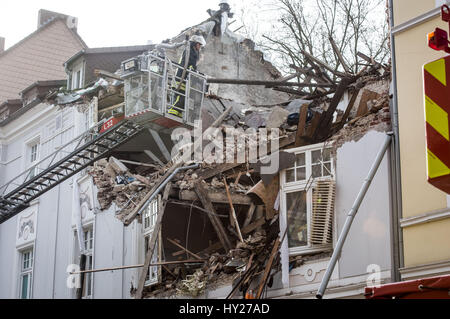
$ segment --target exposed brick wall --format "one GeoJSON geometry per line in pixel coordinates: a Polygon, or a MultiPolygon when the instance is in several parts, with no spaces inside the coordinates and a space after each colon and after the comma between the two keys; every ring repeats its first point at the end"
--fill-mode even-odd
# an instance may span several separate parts
{"type": "Polygon", "coordinates": [[[347,123],[346,126],[333,136],[331,140],[334,141],[335,149],[339,148],[344,144],[351,141],[357,142],[358,141],[371,130],[375,130],[381,132],[388,132],[392,130],[390,109],[389,104],[389,97],[388,93],[385,93],[372,105],[371,110],[368,114],[354,119],[347,123]]]}

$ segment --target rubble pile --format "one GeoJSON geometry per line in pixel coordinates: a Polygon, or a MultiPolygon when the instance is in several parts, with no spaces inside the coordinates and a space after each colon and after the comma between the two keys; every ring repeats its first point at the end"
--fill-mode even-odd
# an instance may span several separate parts
{"type": "Polygon", "coordinates": [[[89,174],[93,177],[94,183],[98,189],[97,198],[102,210],[107,210],[114,202],[120,209],[129,208],[138,204],[155,183],[153,180],[160,174],[157,166],[151,167],[144,167],[143,175],[135,174],[131,173],[127,166],[112,156],[109,160],[103,159],[99,161],[89,170],[89,174]]]}
{"type": "MultiPolygon", "coordinates": [[[[204,133],[203,149],[209,149],[198,168],[179,172],[166,184],[162,185],[174,171],[183,165],[174,160],[164,165],[119,160],[120,155],[99,161],[89,170],[99,191],[97,197],[102,210],[107,210],[113,203],[117,206],[116,217],[128,225],[135,220],[142,224],[141,212],[158,187],[160,192],[164,218],[160,220],[159,234],[164,246],[159,253],[159,260],[169,264],[159,267],[160,278],[157,283],[148,286],[140,291],[145,298],[201,297],[207,290],[228,283],[233,287],[228,298],[236,297],[239,291],[245,299],[250,291],[258,291],[257,298],[273,281],[273,277],[280,268],[279,246],[285,235],[279,233],[279,199],[280,195],[279,172],[263,175],[261,169],[263,159],[259,147],[265,148],[268,156],[282,154],[280,170],[292,167],[296,157],[283,150],[319,143],[333,144],[335,149],[348,141],[361,139],[369,130],[390,131],[389,96],[389,67],[364,58],[369,64],[364,70],[357,74],[335,72],[333,79],[324,71],[318,60],[311,60],[311,68],[303,69],[293,66],[299,76],[307,73],[310,86],[309,91],[284,88],[281,79],[279,86],[269,88],[290,94],[291,99],[274,105],[246,105],[230,101],[232,110],[226,116],[214,115],[205,108],[201,113],[210,117],[210,122],[214,121],[214,127],[204,133]],[[192,210],[202,216],[203,230],[208,222],[209,230],[204,241],[193,244],[188,238],[192,210]],[[184,227],[183,211],[188,208],[187,231],[184,227]],[[224,141],[220,146],[214,147],[213,140],[224,141]],[[266,129],[266,135],[261,135],[261,128],[266,129]],[[185,256],[196,260],[183,260],[185,256]],[[329,84],[320,87],[319,82],[329,84]],[[185,238],[184,242],[173,238],[185,238]],[[180,250],[173,252],[174,245],[180,250]],[[162,186],[166,185],[163,196],[162,186]]],[[[122,88],[112,81],[109,86],[99,88],[99,94],[103,97],[109,94],[123,95],[122,88]]],[[[325,253],[291,259],[291,265],[300,265],[307,260],[329,256],[325,253]]],[[[219,103],[226,109],[220,96],[205,96],[219,103]]]]}
{"type": "MultiPolygon", "coordinates": [[[[162,284],[146,289],[145,294],[145,298],[160,297],[166,298],[183,297],[198,297],[205,293],[206,288],[213,288],[223,284],[236,282],[243,277],[246,271],[248,271],[257,264],[263,266],[265,261],[270,257],[270,250],[266,249],[268,238],[265,231],[261,230],[249,236],[242,242],[238,242],[235,248],[229,251],[225,256],[218,253],[212,253],[201,268],[186,270],[192,274],[185,275],[183,279],[176,280],[173,276],[162,284]]],[[[172,272],[174,274],[181,274],[180,267],[176,267],[172,272]]],[[[240,290],[243,294],[248,289],[244,286],[240,290]]],[[[259,271],[255,273],[255,278],[259,275],[259,271]]]]}

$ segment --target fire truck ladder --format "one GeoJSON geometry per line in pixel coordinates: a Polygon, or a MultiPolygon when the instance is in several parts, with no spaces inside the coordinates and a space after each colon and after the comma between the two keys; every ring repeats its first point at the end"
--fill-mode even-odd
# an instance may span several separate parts
{"type": "Polygon", "coordinates": [[[140,133],[144,128],[137,124],[126,120],[121,122],[107,131],[101,134],[98,133],[103,122],[100,123],[66,144],[58,148],[58,150],[30,168],[0,188],[0,224],[15,216],[23,210],[27,208],[32,201],[102,158],[107,157],[113,150],[122,145],[140,133]]]}

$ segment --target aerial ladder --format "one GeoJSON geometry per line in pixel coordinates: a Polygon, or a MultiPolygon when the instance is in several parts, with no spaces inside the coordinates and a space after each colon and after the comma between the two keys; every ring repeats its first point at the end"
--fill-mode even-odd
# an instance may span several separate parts
{"type": "Polygon", "coordinates": [[[110,155],[113,151],[131,140],[144,130],[150,128],[158,132],[170,134],[176,127],[185,127],[191,130],[194,125],[195,121],[199,119],[206,89],[206,76],[197,72],[189,70],[173,62],[163,54],[153,51],[123,62],[121,66],[124,83],[125,107],[125,119],[105,131],[100,129],[104,122],[99,123],[90,129],[63,146],[4,185],[0,187],[0,224],[10,219],[28,207],[32,201],[83,170],[97,161],[110,155]],[[175,108],[182,113],[182,118],[167,113],[170,108],[175,108]],[[176,83],[184,82],[186,90],[180,91],[176,83]],[[181,96],[184,103],[175,105],[176,98],[181,96]],[[183,79],[177,77],[177,71],[183,69],[183,79]]]}

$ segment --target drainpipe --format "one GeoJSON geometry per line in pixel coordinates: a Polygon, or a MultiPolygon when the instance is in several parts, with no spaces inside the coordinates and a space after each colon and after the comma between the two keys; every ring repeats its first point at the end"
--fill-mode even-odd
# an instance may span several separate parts
{"type": "Polygon", "coordinates": [[[399,269],[404,266],[403,245],[403,234],[400,225],[400,220],[403,216],[402,209],[402,196],[401,173],[400,150],[399,127],[398,108],[398,95],[397,82],[395,38],[392,30],[394,27],[394,21],[393,0],[389,0],[389,20],[390,28],[391,58],[392,74],[393,98],[390,111],[392,122],[392,126],[394,134],[392,148],[392,167],[394,171],[391,177],[393,198],[392,213],[393,251],[393,281],[400,281],[401,278],[399,269]]]}
{"type": "Polygon", "coordinates": [[[351,227],[353,221],[368,190],[390,144],[392,140],[392,135],[388,134],[386,137],[382,147],[379,152],[371,168],[367,177],[364,182],[352,208],[348,214],[341,234],[328,266],[320,287],[316,295],[317,299],[322,299],[323,296],[326,289],[332,273],[338,260],[340,257],[342,250],[344,244],[351,227]]]}
{"type": "Polygon", "coordinates": [[[174,172],[160,185],[146,202],[139,211],[137,215],[140,215],[142,212],[154,199],[165,187],[180,171],[184,171],[186,170],[199,168],[200,164],[196,164],[190,166],[180,167],[174,170],[174,172]]]}

